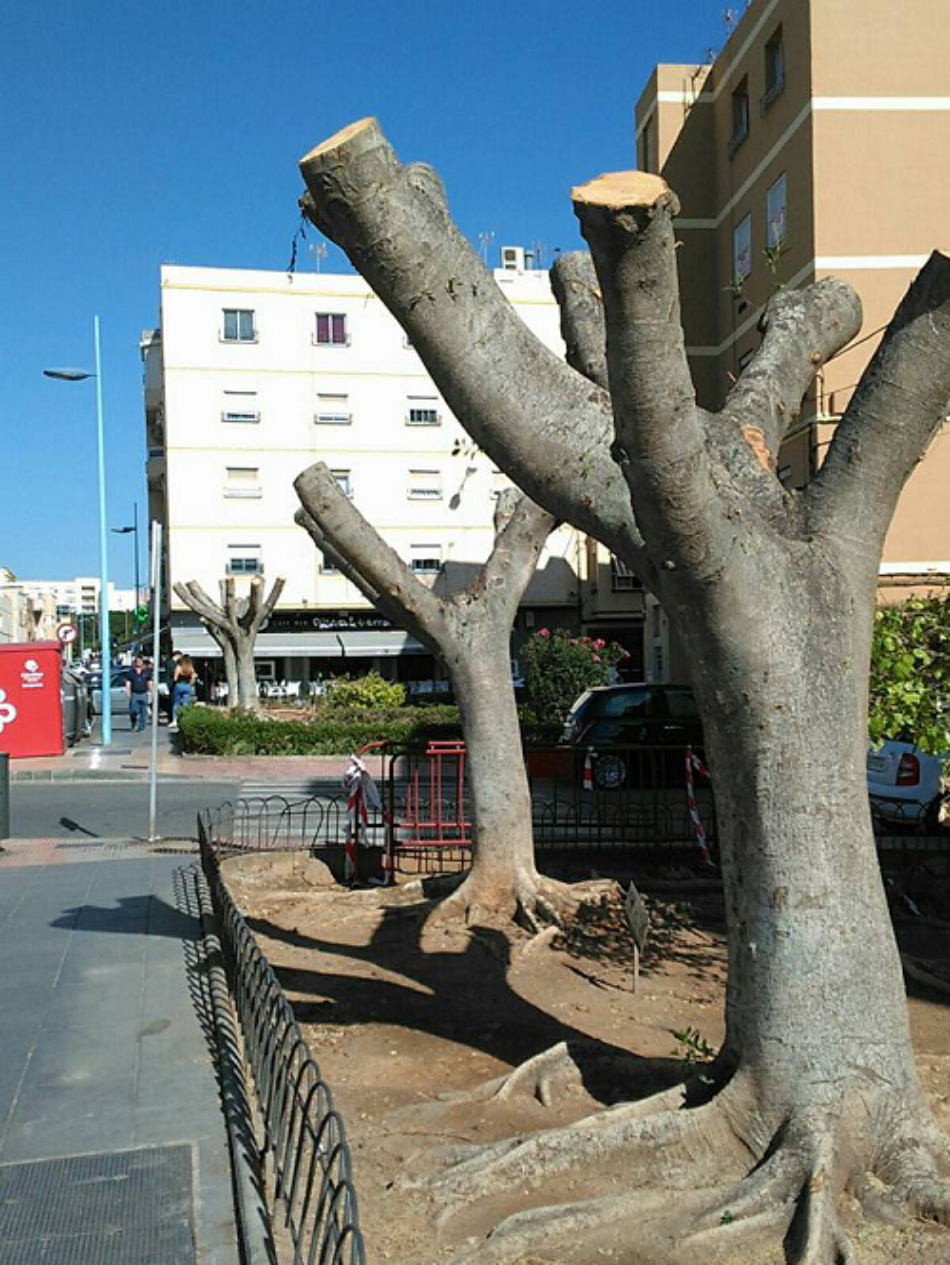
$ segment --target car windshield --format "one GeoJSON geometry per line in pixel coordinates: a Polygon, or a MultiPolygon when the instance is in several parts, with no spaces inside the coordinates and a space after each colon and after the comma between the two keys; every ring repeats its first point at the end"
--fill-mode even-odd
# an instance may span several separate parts
{"type": "Polygon", "coordinates": [[[691,691],[687,689],[667,689],[665,695],[669,713],[671,717],[679,719],[696,719],[699,715],[695,699],[691,691]]]}
{"type": "Polygon", "coordinates": [[[600,706],[597,710],[601,718],[632,719],[656,716],[655,691],[645,687],[641,689],[634,689],[619,691],[605,695],[600,706]]]}

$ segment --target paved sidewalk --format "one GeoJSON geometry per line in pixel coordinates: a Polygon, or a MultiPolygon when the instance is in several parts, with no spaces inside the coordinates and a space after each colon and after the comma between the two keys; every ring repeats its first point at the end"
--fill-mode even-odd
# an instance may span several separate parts
{"type": "Polygon", "coordinates": [[[238,1254],[227,1143],[213,1066],[203,1027],[203,974],[193,968],[200,955],[198,928],[183,871],[191,859],[131,845],[89,845],[80,852],[53,841],[8,842],[0,860],[0,1152],[0,1263],[94,1261],[101,1265],[237,1265],[238,1254]],[[24,1191],[38,1189],[35,1213],[17,1218],[8,1211],[24,1191]],[[87,1157],[67,1164],[34,1163],[69,1156],[87,1157]],[[120,1200],[106,1216],[102,1199],[120,1200]]]}

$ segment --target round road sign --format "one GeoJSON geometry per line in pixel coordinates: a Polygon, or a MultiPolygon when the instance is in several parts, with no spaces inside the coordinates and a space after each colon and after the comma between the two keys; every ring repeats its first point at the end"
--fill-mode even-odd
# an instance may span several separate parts
{"type": "Polygon", "coordinates": [[[57,631],[57,638],[63,645],[73,643],[77,638],[78,634],[76,627],[69,623],[65,623],[58,626],[57,631]]]}

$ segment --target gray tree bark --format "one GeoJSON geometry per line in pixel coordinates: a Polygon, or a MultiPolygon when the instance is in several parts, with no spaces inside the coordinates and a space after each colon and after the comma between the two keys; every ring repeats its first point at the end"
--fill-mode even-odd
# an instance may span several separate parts
{"type": "Polygon", "coordinates": [[[471,584],[455,592],[438,594],[419,580],[341,491],[328,468],[320,462],[303,472],[294,483],[302,506],[296,518],[316,543],[379,610],[414,634],[446,663],[461,713],[473,827],[472,866],[463,884],[439,909],[440,919],[460,914],[469,922],[516,918],[534,927],[537,916],[556,918],[560,887],[538,875],[534,863],[530,797],[510,668],[510,636],[515,614],[555,520],[519,493],[505,492],[499,499],[495,519],[496,536],[492,553],[471,584]]]}
{"type": "Polygon", "coordinates": [[[274,609],[286,581],[277,577],[265,599],[262,580],[258,577],[252,578],[247,596],[238,597],[233,576],[220,581],[220,604],[215,603],[197,581],[174,584],[175,593],[195,613],[221,648],[228,686],[228,705],[254,711],[261,710],[254,666],[254,649],[258,633],[274,609]]]}
{"type": "MultiPolygon", "coordinates": [[[[574,371],[533,341],[450,221],[437,177],[427,168],[401,167],[373,121],[365,119],[304,157],[304,212],[345,251],[403,325],[447,402],[477,442],[536,502],[602,541],[634,568],[665,605],[691,658],[717,801],[729,940],[726,1041],[708,1079],[552,1133],[501,1144],[448,1169],[442,1193],[468,1202],[517,1183],[532,1186],[622,1151],[635,1185],[643,1165],[693,1192],[676,1205],[688,1254],[786,1234],[787,1259],[798,1265],[835,1265],[855,1259],[839,1216],[838,1196],[849,1190],[871,1215],[881,1210],[881,1189],[896,1206],[950,1224],[949,1145],[923,1101],[914,1068],[901,970],[875,854],[865,782],[869,645],[881,547],[902,486],[948,413],[950,402],[950,258],[935,252],[904,299],[840,423],[819,476],[803,491],[785,490],[774,475],[778,449],[818,368],[860,329],[861,305],[849,287],[833,279],[775,298],[764,315],[762,347],[717,415],[696,406],[680,320],[674,228],[677,200],[659,177],[633,172],[601,177],[571,193],[597,276],[581,261],[560,264],[556,284],[590,309],[569,349],[574,371]],[[580,376],[603,377],[596,339],[599,294],[606,337],[606,391],[580,376]]],[[[505,1223],[472,1259],[499,1262],[610,1221],[648,1248],[643,1199],[628,1192],[599,1202],[523,1214],[505,1223]]]]}

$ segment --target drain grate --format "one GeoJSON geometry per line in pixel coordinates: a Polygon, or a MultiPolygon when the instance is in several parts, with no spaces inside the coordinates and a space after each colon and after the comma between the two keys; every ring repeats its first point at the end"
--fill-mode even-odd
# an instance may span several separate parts
{"type": "Polygon", "coordinates": [[[184,1145],[69,1157],[0,1166],[0,1265],[194,1265],[191,1147],[184,1145]]]}

